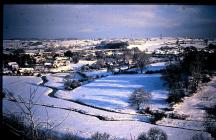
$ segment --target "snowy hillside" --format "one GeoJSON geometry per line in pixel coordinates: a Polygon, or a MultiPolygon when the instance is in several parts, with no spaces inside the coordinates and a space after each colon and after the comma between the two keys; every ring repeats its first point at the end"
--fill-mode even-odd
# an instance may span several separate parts
{"type": "MultiPolygon", "coordinates": [[[[83,137],[89,137],[96,132],[105,132],[111,134],[112,138],[124,138],[128,139],[132,136],[136,138],[140,133],[148,131],[150,127],[154,127],[156,125],[149,124],[144,122],[136,121],[125,121],[127,120],[121,121],[122,120],[116,121],[105,121],[101,120],[94,116],[90,115],[82,114],[72,109],[75,108],[81,108],[90,112],[86,112],[87,114],[95,112],[95,114],[102,113],[108,116],[113,116],[113,118],[121,116],[129,116],[126,114],[121,114],[99,110],[88,107],[71,102],[47,96],[50,91],[53,91],[48,88],[38,86],[37,96],[40,97],[37,101],[37,105],[34,106],[35,112],[35,118],[41,121],[45,121],[49,115],[49,121],[55,125],[59,124],[63,120],[64,120],[62,124],[55,128],[55,131],[66,133],[70,132],[71,133],[76,134],[83,137]],[[71,108],[71,111],[64,109],[65,108],[71,108]],[[46,106],[51,104],[54,106],[46,106]]],[[[17,77],[3,76],[3,88],[13,92],[15,96],[20,95],[27,98],[29,95],[29,90],[30,84],[33,87],[40,83],[41,83],[41,79],[36,77],[17,77]]],[[[179,140],[188,140],[195,134],[200,132],[196,131],[177,128],[157,126],[166,132],[169,140],[176,139],[177,135],[179,140]]],[[[3,102],[3,110],[4,114],[9,113],[17,113],[21,111],[19,107],[17,107],[15,103],[11,101],[9,101],[7,95],[3,102]]],[[[139,85],[133,85],[136,86],[141,86],[139,85]]]]}

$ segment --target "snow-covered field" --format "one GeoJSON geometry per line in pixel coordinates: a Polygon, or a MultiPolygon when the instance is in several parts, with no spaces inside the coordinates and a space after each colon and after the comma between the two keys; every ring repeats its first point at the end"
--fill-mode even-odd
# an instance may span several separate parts
{"type": "Polygon", "coordinates": [[[167,65],[166,62],[160,62],[156,63],[150,64],[146,66],[146,70],[151,71],[156,71],[160,70],[165,69],[166,65],[167,65]]]}
{"type": "MultiPolygon", "coordinates": [[[[148,106],[153,109],[164,108],[168,107],[168,105],[165,101],[167,97],[167,91],[163,81],[160,74],[141,74],[131,75],[127,74],[117,75],[113,75],[105,70],[97,70],[99,71],[83,72],[88,76],[94,77],[99,76],[109,76],[102,78],[98,79],[90,83],[77,88],[72,91],[64,91],[64,84],[63,80],[64,76],[68,75],[70,73],[62,73],[50,74],[46,75],[48,82],[44,86],[53,87],[60,90],[55,93],[56,97],[64,99],[71,100],[79,101],[83,103],[97,107],[118,111],[128,112],[133,113],[136,111],[130,107],[128,102],[128,98],[131,93],[137,88],[143,87],[146,91],[152,93],[152,99],[149,101],[148,106]]],[[[160,62],[158,63],[154,63],[146,66],[145,70],[152,70],[152,71],[164,69],[167,63],[163,62],[160,62]]]]}
{"type": "Polygon", "coordinates": [[[138,45],[136,43],[136,45],[132,43],[128,46],[129,49],[137,47],[138,48],[142,51],[146,51],[146,49],[148,53],[152,53],[155,50],[160,48],[161,46],[166,45],[168,44],[166,43],[170,43],[171,45],[175,43],[177,39],[175,38],[165,37],[161,39],[159,38],[151,38],[151,40],[148,40],[143,43],[138,45]]]}
{"type": "MultiPolygon", "coordinates": [[[[176,44],[177,38],[170,37],[163,37],[162,39],[158,38],[152,38],[149,40],[144,41],[138,44],[134,43],[133,44],[133,40],[128,47],[130,49],[134,48],[136,47],[140,49],[138,50],[145,51],[148,53],[151,53],[163,46],[167,46],[172,47],[176,46],[176,44]]],[[[180,40],[185,42],[185,44],[180,44],[180,47],[181,45],[184,49],[184,47],[195,46],[198,48],[202,48],[206,47],[206,45],[203,40],[193,39],[178,38],[180,40]]]]}
{"type": "Polygon", "coordinates": [[[52,87],[63,90],[64,88],[64,81],[63,80],[66,75],[69,75],[69,73],[57,73],[53,74],[47,74],[46,77],[48,81],[49,82],[45,83],[46,86],[51,87],[52,87]]]}
{"type": "Polygon", "coordinates": [[[82,66],[89,64],[90,65],[96,62],[97,61],[89,61],[81,60],[76,64],[70,64],[71,69],[73,69],[75,71],[79,70],[82,66]]]}
{"type": "Polygon", "coordinates": [[[103,69],[101,70],[93,71],[85,72],[83,73],[90,77],[92,77],[96,78],[97,76],[102,77],[100,76],[105,76],[112,75],[112,73],[111,72],[107,72],[107,69],[103,69]]]}
{"type": "MultiPolygon", "coordinates": [[[[150,71],[157,71],[162,70],[166,68],[167,62],[156,62],[158,63],[154,63],[150,64],[143,68],[143,72],[150,71]]],[[[140,68],[132,68],[127,70],[128,71],[136,71],[140,73],[141,72],[140,68]]]]}
{"type": "MultiPolygon", "coordinates": [[[[35,118],[42,122],[47,120],[49,117],[49,121],[53,123],[53,125],[57,125],[63,120],[65,121],[59,126],[54,129],[56,131],[65,133],[69,132],[84,137],[89,137],[93,134],[97,132],[105,132],[110,134],[114,138],[123,138],[130,139],[132,135],[135,139],[140,133],[148,131],[150,127],[155,127],[155,125],[143,122],[137,121],[134,120],[139,120],[138,117],[143,117],[137,115],[123,114],[97,109],[82,105],[72,102],[55,98],[48,96],[48,94],[53,90],[47,87],[37,86],[42,82],[41,78],[37,77],[29,76],[3,76],[3,88],[14,93],[15,96],[20,95],[27,100],[29,96],[30,90],[30,86],[32,90],[37,88],[35,102],[37,101],[37,105],[34,106],[35,114],[35,118]],[[117,121],[104,121],[97,118],[97,116],[102,116],[113,119],[117,121]],[[81,112],[77,112],[78,109],[81,112]]],[[[196,131],[177,128],[167,127],[161,126],[157,126],[162,129],[167,133],[169,140],[176,139],[177,135],[179,140],[188,140],[195,134],[200,132],[196,131]]],[[[16,106],[14,102],[8,100],[8,95],[3,101],[3,110],[4,114],[9,113],[14,113],[21,112],[20,108],[16,106]]],[[[146,75],[141,76],[140,83],[143,79],[148,81],[148,85],[149,91],[153,90],[156,95],[160,91],[154,90],[159,88],[163,85],[159,85],[150,80],[151,79],[159,80],[160,75],[157,74],[152,76],[154,78],[150,78],[150,76],[146,75]]],[[[122,79],[127,81],[121,81],[124,86],[124,82],[129,86],[133,88],[143,86],[141,84],[137,84],[135,78],[140,76],[136,75],[134,79],[130,80],[132,77],[125,75],[119,75],[122,79]]],[[[102,80],[114,80],[116,76],[109,76],[101,79],[98,79],[99,89],[101,88],[99,83],[104,81],[102,80]]],[[[117,86],[114,81],[106,81],[112,85],[109,86],[117,86]]],[[[119,85],[120,88],[125,88],[127,87],[122,87],[119,85]]]]}
{"type": "MultiPolygon", "coordinates": [[[[23,77],[21,76],[4,76],[3,79],[3,89],[8,91],[10,92],[16,97],[20,96],[27,102],[29,101],[29,97],[30,93],[35,93],[35,95],[33,100],[37,103],[37,102],[41,103],[46,102],[46,99],[43,97],[46,97],[52,90],[52,89],[45,87],[38,86],[42,81],[40,77],[28,76],[23,77]]],[[[6,95],[7,98],[10,98],[8,97],[10,96],[6,95]]]]}
{"type": "Polygon", "coordinates": [[[60,91],[59,91],[54,95],[59,98],[77,100],[86,104],[87,104],[98,107],[107,109],[120,111],[130,113],[130,112],[134,113],[135,110],[131,108],[128,102],[128,98],[130,95],[135,89],[143,87],[146,91],[151,93],[152,97],[148,105],[152,108],[165,108],[169,105],[166,103],[167,93],[168,93],[164,84],[160,77],[162,76],[159,74],[137,74],[131,75],[127,74],[123,74],[121,75],[114,75],[98,79],[90,83],[77,88],[70,92],[60,91]]]}
{"type": "MultiPolygon", "coordinates": [[[[56,131],[64,133],[71,133],[84,137],[88,138],[89,137],[93,134],[97,132],[101,132],[101,133],[105,132],[111,135],[111,138],[121,139],[121,138],[130,140],[132,135],[133,138],[137,138],[138,135],[143,132],[147,132],[151,127],[155,127],[155,125],[149,124],[144,122],[134,121],[103,121],[91,116],[87,116],[82,114],[66,110],[59,109],[53,108],[46,108],[42,106],[35,106],[35,114],[36,118],[40,120],[42,123],[42,121],[46,121],[48,115],[49,117],[49,122],[53,122],[53,126],[57,125],[62,122],[63,118],[64,119],[63,123],[55,128],[54,131],[56,131]]],[[[168,136],[168,140],[178,139],[179,140],[190,140],[192,136],[200,132],[196,131],[169,127],[157,126],[159,128],[163,130],[167,133],[168,136]]],[[[12,102],[5,100],[4,101],[4,108],[3,108],[5,111],[5,108],[10,108],[10,112],[14,113],[20,110],[19,109],[13,102],[12,102]]],[[[206,135],[210,135],[204,132],[202,132],[206,135]]]]}

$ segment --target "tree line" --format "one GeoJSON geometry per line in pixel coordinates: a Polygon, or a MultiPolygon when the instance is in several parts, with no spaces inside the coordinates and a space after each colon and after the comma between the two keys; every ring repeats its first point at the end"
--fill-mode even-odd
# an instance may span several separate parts
{"type": "Polygon", "coordinates": [[[216,70],[216,66],[214,61],[216,60],[216,45],[211,44],[206,47],[202,49],[198,50],[197,48],[193,46],[189,47],[186,47],[183,54],[180,59],[174,63],[172,63],[166,67],[166,69],[163,73],[162,77],[166,82],[168,86],[169,90],[168,102],[173,103],[181,101],[184,96],[189,96],[196,92],[196,91],[198,87],[199,83],[206,82],[210,81],[210,76],[215,73],[213,72],[216,70]]]}

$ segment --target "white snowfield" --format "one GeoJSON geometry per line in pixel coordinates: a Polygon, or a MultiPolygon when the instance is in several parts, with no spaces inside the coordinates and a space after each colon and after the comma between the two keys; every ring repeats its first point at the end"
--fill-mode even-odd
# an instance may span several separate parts
{"type": "Polygon", "coordinates": [[[70,64],[71,69],[75,71],[79,70],[82,66],[89,64],[90,65],[96,62],[97,61],[91,61],[81,60],[76,64],[70,64]]]}
{"type": "Polygon", "coordinates": [[[107,69],[100,69],[102,70],[92,71],[85,72],[83,73],[90,77],[96,78],[97,76],[101,76],[99,77],[104,76],[112,75],[112,72],[107,72],[107,69]]]}
{"type": "Polygon", "coordinates": [[[166,62],[159,62],[157,63],[153,63],[146,66],[146,70],[152,71],[156,71],[165,69],[167,64],[166,62]]]}
{"type": "Polygon", "coordinates": [[[152,53],[154,50],[158,49],[164,45],[167,45],[167,43],[171,44],[171,45],[175,43],[178,40],[175,38],[165,37],[161,39],[159,38],[151,38],[151,40],[146,40],[144,43],[140,44],[130,44],[128,47],[129,49],[137,47],[142,51],[146,51],[146,49],[148,53],[152,53]]]}
{"type": "MultiPolygon", "coordinates": [[[[121,139],[125,139],[130,140],[132,135],[133,138],[137,138],[139,134],[143,132],[147,132],[151,127],[157,127],[163,130],[167,133],[168,137],[168,140],[172,140],[176,139],[181,140],[190,140],[193,135],[200,133],[202,133],[209,136],[209,134],[205,132],[202,132],[190,130],[175,128],[159,126],[137,121],[103,121],[91,116],[87,116],[82,114],[66,110],[59,109],[53,108],[48,108],[41,106],[35,106],[35,114],[36,118],[40,120],[41,122],[46,121],[48,117],[49,118],[49,122],[52,122],[54,127],[55,126],[61,123],[62,124],[54,128],[56,129],[53,130],[62,133],[70,133],[75,134],[82,137],[88,138],[93,134],[97,132],[101,133],[105,132],[111,135],[111,138],[121,139]],[[62,122],[64,119],[63,124],[62,122]]],[[[15,104],[15,103],[5,100],[4,99],[4,104],[3,109],[5,113],[6,109],[10,109],[10,112],[16,114],[14,113],[19,111],[19,109],[15,104]]]]}
{"type": "MultiPolygon", "coordinates": [[[[140,49],[138,50],[145,51],[148,53],[151,53],[163,46],[168,46],[172,47],[177,45],[176,44],[177,38],[169,37],[163,37],[162,39],[158,38],[151,38],[150,40],[142,41],[142,42],[138,44],[131,42],[129,44],[128,48],[131,49],[136,47],[140,49]]],[[[180,46],[185,47],[193,46],[197,46],[198,48],[202,48],[206,47],[206,45],[203,40],[193,39],[178,38],[180,42],[181,41],[184,41],[185,44],[180,44],[180,46]]]]}
{"type": "MultiPolygon", "coordinates": [[[[136,121],[132,121],[132,117],[137,117],[136,115],[122,114],[96,109],[68,101],[55,98],[47,96],[53,90],[47,87],[36,86],[43,81],[39,77],[27,76],[18,76],[20,77],[12,76],[3,76],[3,88],[14,93],[15,96],[21,95],[27,103],[28,101],[30,90],[30,86],[33,90],[37,87],[36,96],[33,101],[38,104],[34,106],[35,112],[35,118],[41,122],[49,119],[49,122],[52,122],[54,127],[60,123],[64,120],[62,124],[55,128],[54,130],[58,132],[68,133],[69,132],[84,137],[89,137],[93,134],[97,132],[105,132],[110,134],[114,138],[120,138],[131,139],[131,136],[136,138],[140,133],[148,131],[150,127],[155,127],[155,125],[149,124],[144,122],[136,121]],[[117,121],[103,121],[92,115],[101,115],[112,118],[117,119],[117,121]],[[78,110],[82,110],[82,112],[87,113],[87,115],[73,111],[65,110],[70,108],[78,110]],[[50,105],[48,106],[43,106],[41,105],[50,105]]],[[[200,132],[198,131],[176,128],[160,126],[156,126],[162,129],[167,133],[169,140],[176,139],[177,136],[179,140],[188,140],[195,134],[200,132]]],[[[3,101],[3,114],[11,113],[15,114],[21,112],[20,108],[16,106],[14,102],[8,100],[8,96],[7,94],[3,101]]],[[[203,134],[208,135],[207,132],[203,134]]]]}
{"type": "MultiPolygon", "coordinates": [[[[48,82],[44,84],[49,87],[53,87],[60,90],[53,94],[59,98],[78,101],[92,106],[103,108],[111,110],[134,114],[135,110],[130,107],[128,102],[128,98],[133,91],[137,88],[143,87],[146,91],[152,93],[152,98],[147,105],[152,109],[168,108],[168,104],[166,102],[167,94],[167,90],[162,79],[160,74],[146,74],[124,75],[115,75],[95,80],[95,81],[77,88],[72,91],[65,91],[64,88],[63,77],[70,73],[57,73],[55,74],[50,74],[46,76],[48,80],[48,82]]],[[[152,71],[164,69],[167,63],[163,62],[160,62],[158,63],[154,63],[147,66],[145,70],[152,70],[152,71]]],[[[85,72],[86,75],[94,77],[104,75],[111,75],[111,73],[104,70],[99,70],[97,71],[89,72],[85,72]]]]}
{"type": "Polygon", "coordinates": [[[83,103],[94,106],[107,109],[112,110],[128,113],[135,113],[135,111],[132,107],[131,109],[128,99],[130,95],[135,89],[143,87],[145,91],[152,93],[152,97],[147,105],[151,108],[155,108],[155,109],[168,107],[168,105],[165,100],[166,100],[167,96],[167,91],[163,81],[161,79],[161,75],[159,74],[135,74],[131,75],[127,74],[123,74],[121,75],[114,75],[98,79],[88,84],[82,86],[75,89],[70,92],[63,91],[59,91],[54,95],[59,98],[77,100],[83,103]]]}
{"type": "Polygon", "coordinates": [[[63,80],[65,76],[69,75],[69,73],[57,73],[53,74],[47,74],[46,77],[48,81],[49,82],[45,83],[46,86],[51,87],[52,87],[63,90],[64,88],[64,81],[63,80]]]}
{"type": "MultiPolygon", "coordinates": [[[[86,106],[81,105],[70,101],[62,100],[57,98],[49,97],[48,94],[54,90],[51,89],[46,87],[38,86],[38,84],[42,82],[41,78],[37,77],[29,76],[4,76],[3,79],[3,88],[6,89],[11,92],[15,94],[13,95],[18,98],[18,96],[19,96],[23,97],[26,102],[29,102],[29,93],[31,92],[32,93],[36,89],[36,93],[34,98],[33,99],[34,103],[36,104],[49,106],[57,108],[69,109],[73,110],[77,110],[89,115],[101,116],[107,118],[107,119],[124,120],[141,120],[148,121],[148,117],[143,115],[139,115],[121,114],[112,112],[108,112],[106,111],[93,108],[86,106]]],[[[6,95],[6,98],[8,99],[11,97],[8,95],[6,95]]]]}

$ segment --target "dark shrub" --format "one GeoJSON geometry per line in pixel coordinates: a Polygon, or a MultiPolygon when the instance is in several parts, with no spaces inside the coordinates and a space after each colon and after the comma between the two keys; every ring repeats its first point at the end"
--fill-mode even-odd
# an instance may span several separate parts
{"type": "Polygon", "coordinates": [[[151,119],[151,123],[154,124],[159,120],[160,120],[164,117],[166,116],[164,112],[162,111],[154,110],[156,111],[149,110],[149,114],[150,114],[154,117],[151,119]]]}
{"type": "Polygon", "coordinates": [[[148,134],[148,140],[167,140],[167,134],[162,130],[156,127],[152,127],[154,128],[150,128],[150,129],[147,134],[148,134]]]}
{"type": "Polygon", "coordinates": [[[70,90],[71,90],[77,87],[81,86],[81,83],[77,80],[66,79],[64,82],[65,89],[70,90]]]}
{"type": "Polygon", "coordinates": [[[40,77],[42,76],[41,73],[39,73],[35,76],[40,77]]]}
{"type": "Polygon", "coordinates": [[[176,82],[178,83],[173,84],[171,88],[170,86],[170,89],[167,100],[169,103],[176,103],[181,102],[183,97],[185,96],[185,92],[181,82],[176,82]]]}
{"type": "Polygon", "coordinates": [[[168,116],[166,117],[174,119],[185,120],[188,116],[189,115],[179,114],[174,113],[170,113],[166,115],[168,116]]]}
{"type": "Polygon", "coordinates": [[[13,114],[10,114],[10,115],[6,117],[5,115],[3,118],[3,122],[5,122],[12,126],[18,130],[20,131],[21,129],[21,131],[25,129],[26,127],[24,124],[24,117],[13,114]]]}
{"type": "Polygon", "coordinates": [[[206,83],[210,81],[211,81],[211,77],[207,74],[203,74],[202,77],[202,83],[206,83]]]}
{"type": "Polygon", "coordinates": [[[213,107],[206,108],[207,115],[206,119],[207,118],[205,121],[205,125],[204,123],[206,130],[206,131],[210,133],[212,137],[216,138],[216,132],[215,134],[216,130],[216,105],[211,106],[213,107]]]}
{"type": "Polygon", "coordinates": [[[64,140],[81,140],[83,139],[79,137],[79,136],[68,133],[68,134],[63,135],[61,139],[64,140]]]}
{"type": "Polygon", "coordinates": [[[91,136],[91,140],[108,140],[110,136],[109,134],[105,133],[100,133],[98,132],[96,133],[91,136]]]}
{"type": "Polygon", "coordinates": [[[199,134],[195,134],[191,139],[192,140],[211,140],[213,139],[207,136],[202,133],[197,133],[199,134]]]}
{"type": "Polygon", "coordinates": [[[147,136],[144,132],[142,133],[138,136],[137,140],[148,140],[148,137],[147,136]]]}

